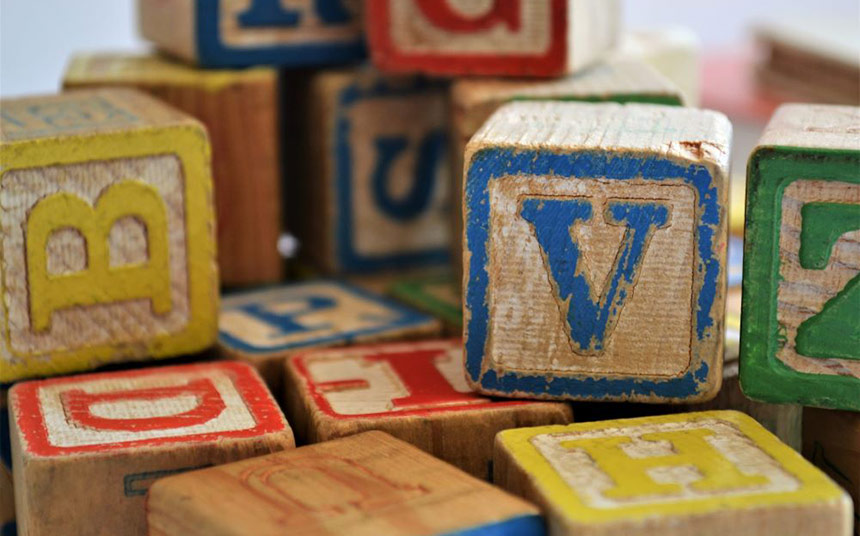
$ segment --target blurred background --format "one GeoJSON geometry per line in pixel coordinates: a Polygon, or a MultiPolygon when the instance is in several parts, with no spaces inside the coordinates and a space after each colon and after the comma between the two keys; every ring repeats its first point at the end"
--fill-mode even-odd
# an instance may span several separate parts
{"type": "MultiPolygon", "coordinates": [[[[134,20],[134,0],[87,0],[83,2],[64,0],[0,0],[0,96],[6,97],[31,93],[56,92],[66,61],[71,53],[92,50],[146,50],[146,44],[138,35],[134,20]]],[[[705,53],[742,46],[750,41],[752,26],[766,21],[799,20],[813,24],[817,21],[837,20],[844,29],[842,37],[860,44],[860,0],[730,0],[683,2],[676,0],[625,0],[624,5],[624,20],[629,29],[647,29],[671,26],[684,26],[696,33],[705,53]]]]}

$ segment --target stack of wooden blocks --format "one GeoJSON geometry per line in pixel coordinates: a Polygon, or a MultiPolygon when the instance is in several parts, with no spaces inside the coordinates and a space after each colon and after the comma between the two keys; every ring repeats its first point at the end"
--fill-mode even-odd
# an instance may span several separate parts
{"type": "Polygon", "coordinates": [[[618,0],[139,0],[139,25],[158,53],[74,55],[58,95],[4,100],[0,117],[0,371],[3,534],[18,534],[205,535],[346,534],[369,535],[850,535],[860,484],[860,107],[791,104],[779,109],[749,163],[742,293],[729,259],[728,179],[731,126],[723,114],[695,108],[695,43],[684,34],[621,36],[618,0]]]}

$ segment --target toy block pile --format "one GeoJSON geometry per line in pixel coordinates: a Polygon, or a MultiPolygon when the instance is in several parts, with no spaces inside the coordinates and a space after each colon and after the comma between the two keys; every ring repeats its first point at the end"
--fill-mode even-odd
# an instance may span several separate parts
{"type": "Polygon", "coordinates": [[[798,104],[781,107],[749,161],[745,240],[729,234],[731,124],[721,113],[687,106],[696,103],[696,38],[683,30],[622,34],[618,0],[138,0],[141,34],[155,46],[151,54],[90,53],[72,56],[59,93],[0,102],[0,433],[0,519],[4,534],[41,535],[474,535],[847,536],[853,531],[860,477],[860,107],[798,104]]]}

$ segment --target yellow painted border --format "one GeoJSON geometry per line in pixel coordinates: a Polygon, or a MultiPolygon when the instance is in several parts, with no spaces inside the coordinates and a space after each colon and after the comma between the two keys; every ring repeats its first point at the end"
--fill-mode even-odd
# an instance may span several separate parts
{"type": "MultiPolygon", "coordinates": [[[[215,227],[209,145],[205,130],[194,123],[146,127],[85,135],[52,137],[3,143],[0,147],[0,186],[6,173],[12,170],[96,161],[170,154],[176,154],[181,162],[185,187],[186,247],[189,284],[189,320],[187,326],[179,332],[155,338],[140,344],[103,345],[36,355],[15,353],[11,348],[8,313],[5,299],[0,299],[2,318],[6,331],[4,344],[12,355],[24,361],[17,363],[0,362],[0,382],[10,382],[28,377],[57,374],[88,369],[101,364],[142,357],[168,357],[199,351],[214,344],[217,334],[218,286],[217,267],[215,263],[215,227]]],[[[5,296],[5,275],[0,273],[0,297],[5,296]]]]}
{"type": "Polygon", "coordinates": [[[69,63],[63,81],[65,87],[98,86],[116,84],[127,84],[144,86],[155,85],[170,85],[196,87],[209,92],[218,92],[235,85],[262,82],[277,83],[277,70],[266,67],[256,67],[242,70],[214,69],[203,69],[186,65],[177,61],[167,60],[155,55],[115,54],[76,54],[69,63]],[[103,61],[109,63],[113,69],[104,72],[94,73],[89,69],[90,63],[95,61],[103,61]]]}
{"type": "Polygon", "coordinates": [[[529,479],[553,508],[572,521],[584,524],[594,524],[635,520],[662,515],[666,516],[702,514],[726,510],[741,510],[771,506],[808,504],[833,501],[846,496],[843,491],[796,452],[781,442],[751,417],[736,411],[710,411],[674,415],[513,429],[500,432],[497,439],[519,467],[528,474],[529,479]],[[721,420],[735,425],[762,450],[781,464],[782,468],[799,480],[801,485],[797,491],[725,496],[614,508],[591,508],[581,500],[574,489],[567,484],[539,451],[530,443],[530,439],[538,435],[588,431],[615,428],[621,429],[652,424],[687,422],[693,423],[704,419],[721,420]]]}

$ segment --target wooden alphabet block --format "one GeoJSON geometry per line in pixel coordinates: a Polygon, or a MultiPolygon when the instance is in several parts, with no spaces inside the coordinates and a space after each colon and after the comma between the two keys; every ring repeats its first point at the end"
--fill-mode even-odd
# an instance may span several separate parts
{"type": "Polygon", "coordinates": [[[847,494],[830,479],[742,412],[714,411],[665,416],[507,430],[496,436],[493,476],[496,484],[539,505],[548,519],[551,535],[604,536],[716,536],[723,534],[742,536],[778,535],[785,536],[827,535],[850,536],[852,504],[847,494]]]}
{"type": "Polygon", "coordinates": [[[827,474],[850,494],[854,502],[854,536],[860,535],[860,470],[860,413],[814,408],[805,408],[803,414],[804,423],[803,432],[803,455],[827,474]]]}
{"type": "Polygon", "coordinates": [[[355,0],[310,0],[286,3],[280,0],[138,0],[138,16],[142,35],[166,52],[205,67],[224,68],[264,65],[275,65],[287,67],[318,66],[350,62],[364,57],[363,33],[359,2],[355,0]]]}
{"type": "Polygon", "coordinates": [[[3,261],[0,265],[0,382],[80,370],[111,362],[164,357],[199,351],[215,343],[218,284],[215,254],[210,151],[205,129],[196,121],[142,93],[127,89],[75,91],[54,96],[4,100],[0,117],[0,232],[3,261]]]}
{"type": "Polygon", "coordinates": [[[450,124],[452,147],[452,180],[451,196],[452,212],[459,217],[449,218],[452,225],[451,255],[458,283],[462,280],[463,228],[462,210],[464,165],[463,159],[466,145],[471,138],[499,107],[508,102],[526,100],[530,101],[637,102],[670,105],[680,105],[684,103],[681,92],[675,85],[643,61],[620,58],[613,58],[578,74],[559,79],[546,81],[474,78],[460,79],[451,85],[451,104],[452,114],[450,124]]]}
{"type": "Polygon", "coordinates": [[[469,0],[368,0],[367,5],[367,33],[372,60],[380,70],[392,72],[418,72],[437,75],[485,75],[553,77],[576,71],[594,62],[616,43],[620,18],[620,3],[616,0],[495,0],[477,3],[469,0]]]}
{"type": "Polygon", "coordinates": [[[473,393],[465,382],[462,366],[462,344],[459,339],[386,344],[315,351],[297,355],[287,360],[285,389],[288,413],[299,437],[313,444],[369,430],[385,431],[479,478],[490,479],[493,437],[503,429],[546,424],[563,424],[571,421],[571,411],[567,403],[493,400],[473,393]]]}
{"type": "Polygon", "coordinates": [[[242,534],[278,536],[288,533],[309,536],[343,534],[356,536],[469,535],[490,535],[544,536],[544,524],[535,507],[492,486],[476,479],[402,441],[376,431],[166,478],[155,483],[151,488],[147,504],[150,534],[169,536],[232,536],[242,534]]]}
{"type": "Polygon", "coordinates": [[[860,411],[860,132],[856,127],[860,120],[860,108],[822,105],[786,105],[777,110],[749,161],[748,177],[741,340],[740,380],[743,390],[750,398],[775,403],[788,403],[860,411]]]}
{"type": "Polygon", "coordinates": [[[65,73],[63,84],[66,89],[97,87],[129,87],[144,91],[200,120],[206,126],[213,149],[212,168],[215,191],[219,275],[221,283],[229,286],[279,281],[283,275],[283,262],[276,247],[281,231],[281,181],[278,113],[279,89],[277,70],[265,68],[242,70],[209,70],[193,68],[158,56],[107,53],[75,55],[65,73]]]}
{"type": "Polygon", "coordinates": [[[552,399],[603,400],[679,403],[712,399],[720,386],[724,332],[727,172],[730,125],[724,116],[713,112],[666,106],[537,102],[515,102],[500,108],[466,146],[465,230],[464,325],[467,379],[476,390],[491,395],[552,399]]]}
{"type": "Polygon", "coordinates": [[[453,336],[461,336],[463,321],[462,314],[462,301],[459,290],[459,284],[451,273],[441,273],[420,277],[404,278],[390,286],[389,292],[394,298],[419,310],[432,315],[442,321],[446,333],[453,336]]]}
{"type": "Polygon", "coordinates": [[[295,446],[291,429],[257,373],[248,365],[231,362],[217,362],[65,377],[17,384],[10,389],[13,465],[16,481],[16,502],[20,531],[29,535],[78,534],[143,534],[146,527],[144,499],[151,482],[165,475],[269,453],[295,446]]]}
{"type": "Polygon", "coordinates": [[[310,139],[311,169],[305,182],[306,190],[295,197],[296,211],[304,225],[297,229],[306,261],[322,273],[368,273],[444,264],[448,261],[450,207],[447,206],[450,168],[446,159],[447,141],[447,85],[422,79],[382,77],[370,68],[322,72],[314,76],[311,84],[310,139]]]}
{"type": "Polygon", "coordinates": [[[265,290],[233,294],[224,298],[220,315],[218,344],[221,352],[228,357],[250,363],[258,369],[274,393],[283,393],[284,361],[296,352],[310,349],[382,341],[432,337],[440,334],[441,328],[439,322],[431,317],[409,309],[373,293],[346,284],[330,281],[319,280],[280,286],[265,290]]]}

